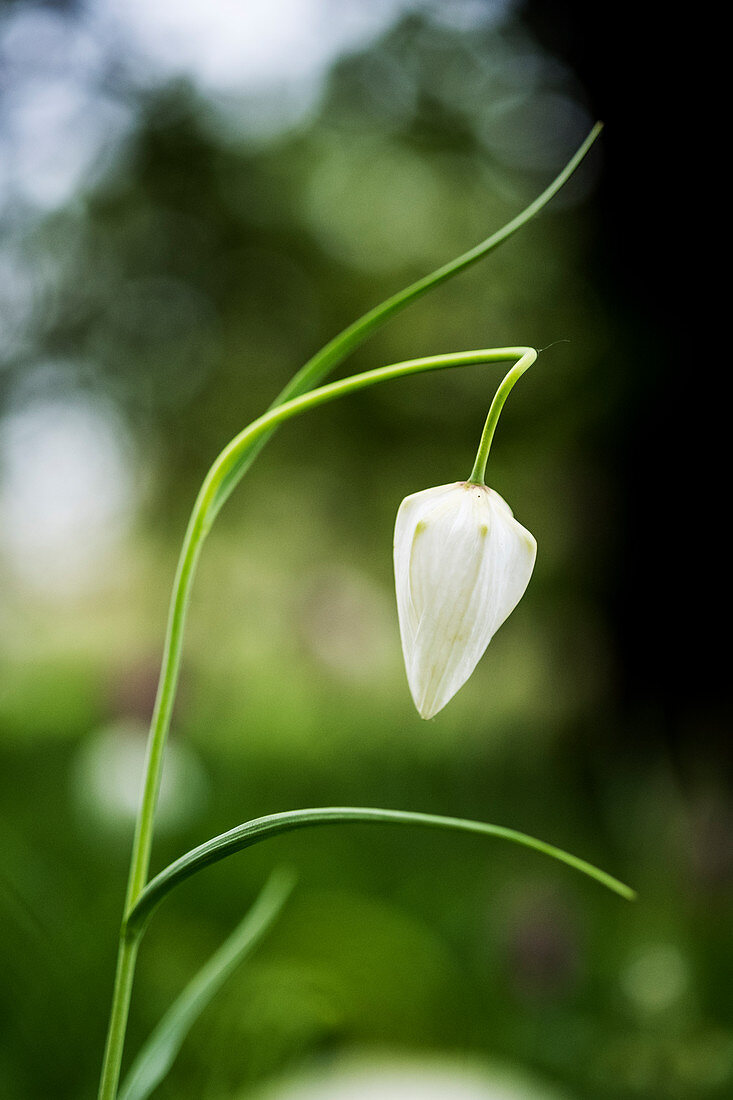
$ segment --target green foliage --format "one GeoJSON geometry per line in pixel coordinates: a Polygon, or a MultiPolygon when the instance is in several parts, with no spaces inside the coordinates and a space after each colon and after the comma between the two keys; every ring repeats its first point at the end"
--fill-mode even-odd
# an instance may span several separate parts
{"type": "Polygon", "coordinates": [[[210,865],[263,841],[290,831],[326,824],[337,825],[357,823],[412,825],[474,834],[507,840],[550,856],[589,876],[628,900],[635,898],[635,892],[611,876],[575,856],[534,838],[502,826],[442,816],[374,808],[330,807],[324,808],[287,811],[248,822],[209,840],[187,853],[161,872],[145,887],[126,917],[126,927],[129,933],[139,934],[165,896],[179,884],[210,865]]]}
{"type": "Polygon", "coordinates": [[[168,1073],[188,1033],[210,1001],[218,992],[226,980],[258,944],[280,913],[292,890],[294,883],[293,876],[281,871],[274,873],[245,917],[216,952],[199,971],[164,1015],[136,1057],[119,1091],[119,1100],[147,1100],[168,1073]]]}

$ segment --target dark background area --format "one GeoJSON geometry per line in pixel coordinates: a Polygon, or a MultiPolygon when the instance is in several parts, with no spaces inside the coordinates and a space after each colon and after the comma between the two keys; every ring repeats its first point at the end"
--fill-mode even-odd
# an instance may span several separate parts
{"type": "Polygon", "coordinates": [[[714,63],[713,31],[686,12],[660,24],[643,4],[632,19],[621,18],[613,7],[562,3],[523,5],[524,19],[547,49],[564,60],[580,80],[593,113],[606,121],[606,160],[595,198],[601,212],[595,257],[596,269],[633,353],[619,347],[618,369],[625,373],[636,398],[622,428],[607,441],[606,457],[617,471],[621,486],[623,547],[606,599],[624,661],[622,698],[627,718],[657,708],[660,720],[656,730],[635,727],[630,741],[642,752],[667,747],[683,786],[710,755],[724,768],[730,769],[730,717],[726,651],[719,616],[729,604],[730,580],[715,564],[717,536],[695,537],[690,520],[715,527],[723,505],[722,478],[728,464],[724,407],[715,397],[718,370],[692,354],[691,342],[706,324],[705,292],[717,299],[708,218],[717,155],[711,133],[716,120],[715,81],[692,77],[714,63]]]}

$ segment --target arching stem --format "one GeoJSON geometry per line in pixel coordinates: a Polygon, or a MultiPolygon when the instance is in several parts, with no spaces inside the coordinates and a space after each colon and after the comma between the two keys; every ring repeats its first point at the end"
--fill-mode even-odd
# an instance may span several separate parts
{"type": "Polygon", "coordinates": [[[517,362],[507,374],[497,390],[490,407],[482,434],[474,465],[468,482],[473,484],[484,485],[486,467],[492,441],[501,411],[510,391],[521,376],[537,360],[538,354],[536,350],[528,348],[517,362]]]}
{"type": "MultiPolygon", "coordinates": [[[[236,482],[246,470],[240,459],[281,423],[307,410],[378,383],[422,372],[473,365],[516,360],[515,370],[530,357],[527,366],[537,355],[526,346],[472,351],[410,360],[366,372],[317,388],[270,409],[236,436],[214,462],[198,494],[186,532],[178,563],[170,606],[160,679],[149,736],[142,795],[134,837],[125,908],[125,920],[147,883],[152,845],[156,804],[160,785],[165,746],[177,687],[186,617],[194,575],[204,541],[221,506],[236,482]],[[226,495],[220,491],[226,485],[226,495]]],[[[111,1013],[98,1100],[116,1100],[138,943],[138,937],[130,932],[123,923],[111,1013]]]]}

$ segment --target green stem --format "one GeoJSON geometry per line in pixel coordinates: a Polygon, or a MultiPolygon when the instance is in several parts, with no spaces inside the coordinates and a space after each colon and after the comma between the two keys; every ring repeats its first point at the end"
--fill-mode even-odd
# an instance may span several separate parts
{"type": "Polygon", "coordinates": [[[112,1006],[103,1061],[99,1092],[100,1100],[114,1100],[117,1094],[135,967],[140,938],[139,934],[123,934],[120,938],[112,1006]]]}
{"type": "Polygon", "coordinates": [[[473,468],[468,482],[483,486],[485,482],[485,472],[491,445],[500,414],[510,391],[521,376],[537,359],[538,353],[533,349],[525,349],[524,353],[519,360],[507,374],[497,390],[491,405],[485,424],[473,468]]]}
{"type": "MultiPolygon", "coordinates": [[[[240,459],[281,423],[307,410],[375,384],[411,374],[454,367],[522,359],[537,353],[525,347],[472,351],[415,359],[365,372],[318,388],[270,409],[235,437],[214,462],[198,494],[184,538],[173,588],[160,679],[149,737],[143,789],[134,838],[125,907],[126,918],[146,885],[152,845],[155,810],[159,790],[165,746],[178,680],[185,622],[192,584],[204,540],[226,497],[220,491],[223,484],[228,483],[228,494],[234,486],[231,479],[234,471],[240,479],[245,471],[240,459]]],[[[115,1100],[121,1065],[124,1036],[131,994],[137,944],[123,923],[123,930],[99,1100],[115,1100]]]]}

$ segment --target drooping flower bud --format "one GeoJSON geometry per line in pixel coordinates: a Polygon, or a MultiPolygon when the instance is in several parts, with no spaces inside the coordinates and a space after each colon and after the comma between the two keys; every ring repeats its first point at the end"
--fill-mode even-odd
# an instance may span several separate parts
{"type": "Polygon", "coordinates": [[[468,481],[428,489],[406,497],[398,510],[394,539],[394,564],[399,623],[408,682],[416,707],[425,720],[439,712],[470,676],[496,631],[519,602],[528,584],[536,558],[536,542],[532,535],[514,519],[513,513],[501,496],[492,489],[468,481]]]}

